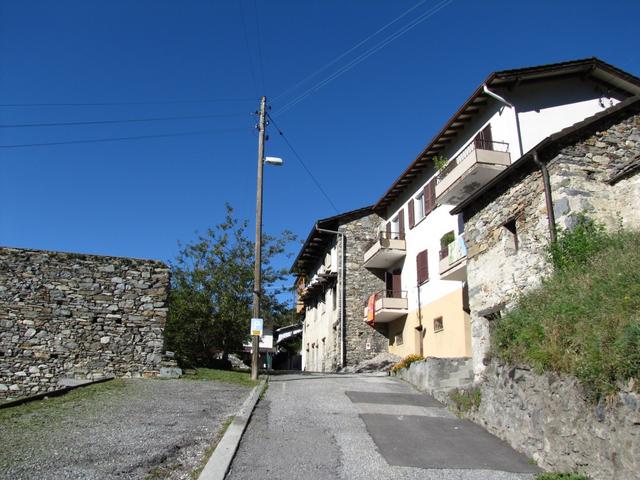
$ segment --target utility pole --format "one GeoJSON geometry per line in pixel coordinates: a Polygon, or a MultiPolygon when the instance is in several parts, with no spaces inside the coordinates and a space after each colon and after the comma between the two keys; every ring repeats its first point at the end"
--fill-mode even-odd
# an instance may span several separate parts
{"type": "MultiPolygon", "coordinates": [[[[252,318],[260,318],[260,301],[262,292],[261,279],[262,236],[262,216],[263,182],[264,148],[266,125],[266,97],[262,95],[260,106],[258,129],[259,130],[258,149],[257,181],[256,212],[255,253],[253,303],[252,318]]],[[[252,380],[258,380],[259,342],[260,337],[257,335],[252,335],[252,351],[251,374],[252,380]]]]}

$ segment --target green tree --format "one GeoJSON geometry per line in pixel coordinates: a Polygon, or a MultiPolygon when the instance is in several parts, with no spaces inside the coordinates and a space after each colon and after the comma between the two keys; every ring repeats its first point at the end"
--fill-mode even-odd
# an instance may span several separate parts
{"type": "MultiPolygon", "coordinates": [[[[224,361],[228,354],[242,349],[242,345],[248,338],[253,289],[254,243],[247,236],[248,222],[235,220],[232,209],[228,204],[224,221],[186,245],[180,245],[180,251],[172,266],[172,288],[169,298],[169,315],[165,333],[167,349],[174,351],[179,362],[186,366],[217,366],[220,355],[224,361]]],[[[272,264],[273,260],[284,253],[287,245],[295,237],[286,230],[279,238],[263,235],[263,294],[261,298],[261,313],[266,322],[282,315],[289,308],[279,297],[285,290],[279,286],[287,276],[287,270],[275,268],[272,264]]]]}

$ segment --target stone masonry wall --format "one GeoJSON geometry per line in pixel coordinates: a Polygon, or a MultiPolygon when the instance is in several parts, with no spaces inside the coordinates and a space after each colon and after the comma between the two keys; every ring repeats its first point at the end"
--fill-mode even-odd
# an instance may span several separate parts
{"type": "Polygon", "coordinates": [[[17,397],[54,390],[60,378],[97,378],[109,375],[124,376],[154,376],[159,371],[163,346],[163,331],[167,314],[167,298],[169,287],[169,269],[163,263],[155,261],[7,248],[0,248],[0,397],[17,397]]]}
{"type": "Polygon", "coordinates": [[[505,366],[492,362],[486,372],[485,380],[481,385],[481,402],[478,411],[470,414],[471,419],[483,426],[490,432],[511,444],[514,448],[531,457],[545,470],[559,472],[578,472],[587,475],[594,480],[628,480],[640,478],[640,395],[628,389],[600,402],[596,405],[586,400],[578,381],[574,377],[551,374],[537,375],[526,369],[505,366]]]}
{"type": "Polygon", "coordinates": [[[362,361],[370,359],[380,353],[388,351],[388,340],[385,335],[386,325],[376,325],[372,327],[364,322],[364,309],[366,301],[371,294],[384,289],[384,281],[368,270],[363,267],[364,254],[373,240],[381,219],[377,214],[371,214],[343,225],[338,229],[346,234],[346,256],[345,260],[346,272],[345,312],[346,340],[345,344],[346,354],[346,366],[353,366],[362,361]]]}
{"type": "MultiPolygon", "coordinates": [[[[546,247],[549,242],[549,229],[541,172],[532,164],[498,196],[486,205],[465,212],[465,237],[468,249],[467,273],[468,277],[472,327],[472,346],[476,379],[480,379],[489,343],[490,312],[511,308],[518,294],[538,285],[543,277],[551,272],[546,255],[546,247]]],[[[560,150],[548,163],[556,223],[561,228],[570,228],[575,222],[578,214],[583,213],[615,229],[620,222],[627,228],[640,228],[640,176],[634,168],[640,164],[640,116],[629,114],[624,118],[590,135],[585,134],[560,150]],[[630,174],[619,180],[620,173],[626,171],[630,174]]]]}
{"type": "Polygon", "coordinates": [[[485,311],[498,308],[510,308],[518,293],[538,285],[542,277],[550,271],[544,250],[549,237],[542,180],[539,171],[524,173],[522,178],[492,203],[465,222],[465,239],[468,251],[467,275],[469,287],[469,301],[471,316],[472,353],[475,373],[478,377],[485,368],[483,364],[490,340],[489,333],[490,321],[484,315],[485,311]],[[514,221],[517,240],[506,225],[510,221],[514,221]]]}

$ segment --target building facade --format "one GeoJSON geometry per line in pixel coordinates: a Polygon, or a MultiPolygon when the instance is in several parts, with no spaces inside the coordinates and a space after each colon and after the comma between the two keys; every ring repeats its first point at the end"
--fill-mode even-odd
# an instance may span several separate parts
{"type": "Polygon", "coordinates": [[[640,215],[637,208],[640,200],[640,97],[633,97],[550,137],[539,143],[518,162],[456,208],[465,218],[465,238],[468,248],[467,274],[470,290],[470,305],[474,328],[472,340],[475,377],[482,375],[489,346],[491,321],[513,306],[518,294],[539,285],[541,279],[551,271],[545,249],[555,234],[555,227],[572,228],[578,215],[584,214],[615,230],[621,221],[624,228],[640,229],[640,215]],[[544,175],[548,178],[548,192],[545,188],[544,175]]]}
{"type": "MultiPolygon", "coordinates": [[[[435,357],[469,357],[473,353],[472,337],[478,336],[470,312],[468,296],[475,294],[467,289],[467,247],[463,235],[463,222],[459,212],[450,213],[454,207],[468,198],[519,159],[541,141],[562,129],[613,106],[640,92],[640,84],[637,78],[597,59],[588,59],[491,73],[376,204],[373,210],[382,218],[375,231],[379,241],[364,256],[364,266],[385,280],[385,291],[377,296],[371,291],[365,318],[373,326],[385,324],[391,352],[403,355],[414,353],[435,357]]],[[[499,265],[484,265],[488,269],[500,269],[499,265]]],[[[535,262],[535,256],[526,261],[535,262]]]]}
{"type": "Polygon", "coordinates": [[[297,310],[302,318],[303,329],[302,340],[302,369],[309,371],[336,371],[347,366],[352,366],[388,350],[385,328],[370,329],[363,321],[362,313],[366,298],[364,292],[382,290],[383,280],[363,267],[363,254],[374,239],[373,230],[380,220],[370,206],[328,218],[319,220],[313,226],[290,271],[297,276],[296,284],[297,310]]]}

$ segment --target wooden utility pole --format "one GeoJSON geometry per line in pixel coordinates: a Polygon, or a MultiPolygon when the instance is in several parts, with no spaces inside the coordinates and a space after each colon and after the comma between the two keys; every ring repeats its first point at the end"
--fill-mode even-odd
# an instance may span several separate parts
{"type": "MultiPolygon", "coordinates": [[[[260,301],[262,292],[261,279],[262,234],[262,216],[263,182],[264,148],[266,125],[266,97],[262,95],[260,106],[258,129],[259,130],[258,149],[257,181],[256,212],[255,253],[253,303],[252,318],[260,318],[260,301]]],[[[257,335],[252,335],[252,351],[251,374],[252,380],[258,380],[259,343],[260,337],[257,335]]]]}

